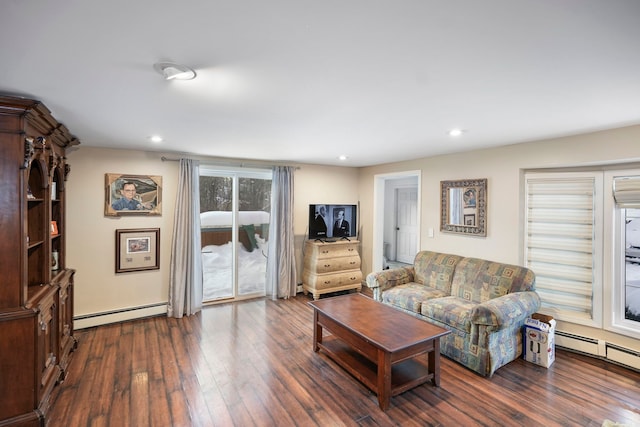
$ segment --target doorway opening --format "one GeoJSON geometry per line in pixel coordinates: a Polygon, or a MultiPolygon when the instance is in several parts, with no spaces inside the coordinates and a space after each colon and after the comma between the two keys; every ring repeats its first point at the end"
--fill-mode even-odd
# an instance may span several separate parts
{"type": "Polygon", "coordinates": [[[421,171],[407,171],[399,173],[375,175],[374,180],[374,197],[373,236],[372,255],[373,253],[372,271],[380,271],[397,263],[408,264],[413,262],[414,258],[420,247],[420,181],[421,171]]]}

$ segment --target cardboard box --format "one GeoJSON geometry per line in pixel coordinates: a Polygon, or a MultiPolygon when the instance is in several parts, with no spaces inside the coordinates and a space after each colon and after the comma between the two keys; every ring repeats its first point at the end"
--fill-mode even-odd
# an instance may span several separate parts
{"type": "Polygon", "coordinates": [[[532,317],[525,320],[523,343],[523,358],[528,361],[546,367],[551,366],[555,359],[555,330],[556,322],[551,316],[535,313],[532,317]]]}

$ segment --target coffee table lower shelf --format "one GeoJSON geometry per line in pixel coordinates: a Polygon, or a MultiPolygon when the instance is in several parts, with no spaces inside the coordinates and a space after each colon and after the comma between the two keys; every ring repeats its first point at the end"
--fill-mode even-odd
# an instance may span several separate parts
{"type": "MultiPolygon", "coordinates": [[[[378,394],[378,366],[373,362],[363,356],[351,347],[336,337],[330,335],[324,337],[322,343],[318,343],[318,347],[324,351],[327,355],[344,369],[361,382],[374,393],[378,394]]],[[[434,374],[429,372],[428,367],[421,361],[416,358],[410,358],[393,364],[391,368],[391,385],[390,396],[395,396],[433,379],[434,374]]],[[[426,352],[421,355],[426,358],[426,352]]]]}

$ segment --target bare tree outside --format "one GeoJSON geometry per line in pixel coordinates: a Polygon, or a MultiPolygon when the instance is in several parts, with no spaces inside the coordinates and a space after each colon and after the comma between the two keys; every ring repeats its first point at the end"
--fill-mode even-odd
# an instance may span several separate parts
{"type": "MultiPolygon", "coordinates": [[[[232,205],[233,187],[232,189],[233,179],[230,177],[201,176],[199,184],[200,192],[200,212],[215,211],[231,211],[232,205]]],[[[240,192],[243,196],[239,201],[239,211],[261,211],[270,212],[271,180],[266,179],[248,178],[239,178],[238,183],[240,192]]]]}
{"type": "Polygon", "coordinates": [[[239,178],[239,183],[241,198],[239,201],[239,211],[261,211],[270,212],[271,180],[251,178],[239,178]]]}

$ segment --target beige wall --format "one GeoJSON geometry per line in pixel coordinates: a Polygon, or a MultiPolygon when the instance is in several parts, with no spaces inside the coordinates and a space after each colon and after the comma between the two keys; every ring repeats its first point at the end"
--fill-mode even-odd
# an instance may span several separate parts
{"type": "MultiPolygon", "coordinates": [[[[373,184],[375,175],[411,171],[421,171],[421,248],[486,258],[509,263],[522,263],[521,175],[525,169],[599,165],[640,161],[640,125],[608,131],[415,160],[360,169],[301,164],[295,175],[294,220],[299,278],[300,282],[302,248],[307,230],[308,205],[312,203],[359,203],[361,243],[364,275],[371,271],[372,243],[373,184]],[[440,181],[466,178],[488,178],[487,236],[483,239],[439,232],[440,198],[440,181]],[[427,232],[430,227],[435,230],[434,238],[429,238],[427,232]]],[[[161,162],[159,153],[100,149],[81,146],[67,155],[72,168],[67,185],[68,234],[67,247],[67,265],[77,269],[76,282],[75,315],[79,317],[132,308],[165,304],[167,300],[171,238],[178,166],[178,162],[161,162]],[[123,217],[113,218],[104,216],[104,173],[125,173],[163,176],[163,214],[159,217],[123,217]],[[116,228],[160,227],[161,231],[161,268],[157,271],[120,274],[114,274],[116,228]]],[[[559,329],[608,341],[640,350],[639,342],[602,331],[559,323],[559,329]]]]}
{"type": "MultiPolygon", "coordinates": [[[[637,162],[640,158],[640,125],[568,137],[435,157],[365,168],[360,171],[358,187],[361,195],[361,221],[364,274],[370,272],[372,255],[373,197],[374,179],[375,175],[407,171],[420,170],[422,174],[421,215],[421,248],[518,264],[522,263],[523,244],[521,199],[522,173],[526,169],[572,167],[637,162]],[[487,237],[481,238],[439,232],[440,203],[440,180],[488,178],[487,203],[487,237]],[[433,239],[428,237],[427,231],[431,227],[435,231],[433,239]]],[[[558,328],[566,331],[610,341],[640,349],[638,341],[610,334],[560,322],[558,328]]]]}
{"type": "MultiPolygon", "coordinates": [[[[173,203],[176,194],[178,162],[162,162],[158,153],[101,149],[81,146],[66,154],[71,170],[67,184],[67,266],[76,269],[74,311],[76,317],[166,303],[168,296],[168,289],[171,236],[173,225],[173,203]],[[162,197],[163,207],[161,216],[130,216],[108,217],[104,215],[105,195],[105,173],[112,173],[162,176],[162,197]],[[160,228],[160,270],[115,274],[115,229],[160,228]]],[[[75,322],[81,327],[84,321],[75,322]]]]}
{"type": "Polygon", "coordinates": [[[294,215],[294,226],[297,267],[297,281],[299,285],[302,280],[302,252],[308,231],[309,204],[358,204],[359,200],[358,184],[358,169],[346,167],[336,167],[312,165],[301,165],[300,169],[296,171],[294,187],[294,204],[295,208],[294,215]]]}
{"type": "MultiPolygon", "coordinates": [[[[94,148],[81,145],[66,154],[71,168],[67,184],[67,265],[77,270],[75,278],[75,306],[76,328],[164,312],[168,298],[169,269],[178,168],[178,162],[161,160],[162,153],[94,148]],[[104,215],[105,173],[114,173],[163,176],[163,202],[162,216],[144,216],[108,217],[104,215]],[[159,270],[115,274],[115,229],[160,228],[161,244],[161,261],[159,270]]],[[[354,204],[358,203],[357,178],[358,170],[354,168],[333,167],[309,165],[300,165],[295,174],[294,199],[294,230],[299,276],[298,283],[301,279],[302,247],[307,232],[308,208],[309,203],[345,203],[354,204]]],[[[201,158],[202,165],[206,163],[207,158],[201,158]]]]}
{"type": "Polygon", "coordinates": [[[522,235],[519,231],[521,224],[520,194],[521,174],[524,169],[551,168],[640,161],[640,125],[589,134],[556,139],[434,157],[364,168],[360,172],[358,185],[361,196],[361,217],[363,248],[363,258],[371,259],[373,195],[374,176],[403,171],[420,170],[422,175],[421,214],[421,248],[454,253],[466,256],[489,257],[497,261],[515,263],[520,263],[522,235]],[[440,232],[440,180],[488,178],[487,237],[480,238],[440,232]],[[435,232],[434,238],[428,238],[427,231],[431,227],[435,232]]]}

